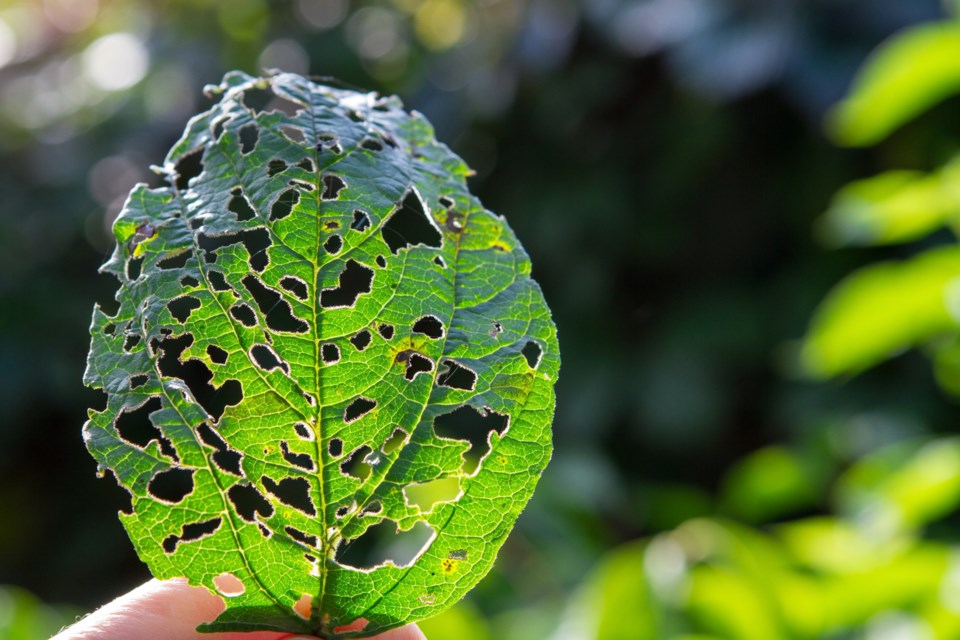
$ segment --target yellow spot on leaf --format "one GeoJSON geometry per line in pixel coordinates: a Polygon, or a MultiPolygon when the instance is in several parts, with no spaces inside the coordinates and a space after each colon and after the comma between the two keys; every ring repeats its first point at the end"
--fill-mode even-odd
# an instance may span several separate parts
{"type": "Polygon", "coordinates": [[[455,572],[459,564],[459,560],[454,559],[450,558],[446,558],[441,561],[442,570],[444,574],[451,574],[455,572]]]}

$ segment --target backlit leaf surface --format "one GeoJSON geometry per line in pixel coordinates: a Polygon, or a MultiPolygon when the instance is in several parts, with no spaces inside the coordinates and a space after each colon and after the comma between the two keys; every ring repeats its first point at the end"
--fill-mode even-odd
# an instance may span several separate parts
{"type": "Polygon", "coordinates": [[[211,90],[221,101],[193,119],[161,168],[170,186],[134,188],[114,228],[118,247],[103,269],[120,279],[116,312],[95,308],[86,383],[107,393],[106,410],[92,411],[83,435],[102,472],[111,471],[132,496],[132,510],[120,516],[139,554],[159,579],[183,576],[224,596],[228,608],[203,630],[278,630],[332,637],[366,636],[435,614],[456,602],[487,572],[551,455],[550,429],[559,359],[556,331],[525,252],[503,219],[487,210],[466,189],[467,166],[437,140],[424,117],[404,112],[397,99],[335,89],[287,73],[260,79],[233,72],[211,90]],[[366,619],[364,630],[336,628],[366,619]]]}

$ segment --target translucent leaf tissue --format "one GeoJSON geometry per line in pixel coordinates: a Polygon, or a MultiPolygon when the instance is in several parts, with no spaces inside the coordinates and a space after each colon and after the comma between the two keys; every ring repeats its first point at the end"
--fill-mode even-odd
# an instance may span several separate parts
{"type": "Polygon", "coordinates": [[[275,630],[331,638],[368,636],[433,615],[456,602],[486,574],[549,460],[559,352],[554,326],[526,254],[504,219],[485,209],[465,186],[469,168],[436,138],[424,117],[404,111],[396,98],[326,87],[290,73],[257,79],[235,71],[209,90],[220,102],[193,118],[159,170],[167,186],[135,186],[114,226],[117,248],[102,269],[120,280],[114,309],[95,308],[85,383],[106,393],[106,408],[91,412],[83,436],[102,473],[111,472],[132,498],[121,519],[139,554],[159,579],[181,576],[222,596],[227,609],[203,631],[275,630]]]}

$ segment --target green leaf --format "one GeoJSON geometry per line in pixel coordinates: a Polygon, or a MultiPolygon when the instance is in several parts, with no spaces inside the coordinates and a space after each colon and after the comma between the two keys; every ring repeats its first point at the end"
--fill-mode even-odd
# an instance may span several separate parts
{"type": "Polygon", "coordinates": [[[193,118],[159,170],[170,184],[161,188],[135,187],[114,227],[118,248],[103,269],[120,279],[116,313],[95,308],[86,383],[107,393],[107,408],[91,412],[83,435],[102,472],[111,471],[132,496],[132,511],[120,516],[139,554],[159,579],[181,576],[224,596],[227,608],[205,631],[275,630],[331,637],[362,637],[436,614],[456,602],[486,574],[551,455],[550,429],[559,359],[556,331],[523,249],[504,220],[489,211],[466,189],[467,166],[443,145],[423,117],[403,111],[397,99],[334,89],[288,74],[256,79],[234,71],[209,91],[220,96],[218,105],[193,118]],[[337,628],[366,619],[363,630],[337,628]]]}
{"type": "Polygon", "coordinates": [[[728,512],[748,522],[759,523],[783,516],[800,509],[814,506],[820,489],[816,471],[800,454],[780,446],[769,446],[753,452],[733,465],[724,477],[721,503],[728,512]]]}
{"type": "Polygon", "coordinates": [[[960,248],[948,246],[921,254],[909,260],[868,266],[850,275],[830,292],[815,314],[801,349],[801,363],[806,372],[816,377],[829,377],[845,373],[856,373],[903,350],[938,335],[953,333],[957,331],[956,298],[956,279],[960,274],[960,248]]]}
{"type": "Polygon", "coordinates": [[[848,97],[838,104],[828,116],[827,125],[834,137],[842,144],[852,146],[867,146],[880,141],[897,128],[942,100],[960,90],[960,24],[954,21],[943,21],[909,29],[893,37],[874,52],[864,65],[855,81],[848,97]]]}
{"type": "Polygon", "coordinates": [[[837,484],[836,494],[840,509],[875,533],[881,533],[889,536],[916,529],[954,512],[960,502],[960,438],[941,438],[932,441],[899,443],[880,450],[859,461],[847,471],[837,484]]]}
{"type": "Polygon", "coordinates": [[[827,212],[820,221],[820,229],[826,241],[836,245],[871,245],[901,243],[918,239],[955,219],[960,211],[960,163],[955,160],[934,174],[906,171],[893,171],[848,184],[835,195],[827,212]]]}

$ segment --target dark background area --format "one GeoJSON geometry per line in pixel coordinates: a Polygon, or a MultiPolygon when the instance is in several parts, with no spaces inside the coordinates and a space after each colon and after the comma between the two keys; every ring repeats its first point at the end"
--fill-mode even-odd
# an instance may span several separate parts
{"type": "Polygon", "coordinates": [[[798,377],[792,352],[823,294],[853,267],[904,252],[898,248],[828,251],[815,240],[813,222],[842,184],[892,166],[927,168],[931,152],[959,141],[955,99],[927,114],[877,150],[839,150],[823,133],[822,116],[843,94],[867,53],[898,28],[945,15],[934,0],[776,0],[521,1],[269,2],[22,0],[0,3],[0,473],[0,582],[24,586],[45,601],[93,607],[148,578],[115,515],[123,493],[109,481],[99,481],[79,435],[86,411],[98,398],[81,384],[93,302],[111,299],[116,283],[96,271],[112,248],[108,228],[131,185],[150,176],[191,115],[207,104],[200,90],[231,68],[282,67],[400,96],[434,123],[438,135],[478,171],[470,186],[489,208],[505,216],[532,257],[535,274],[556,317],[563,357],[555,425],[556,456],[494,571],[470,597],[485,616],[508,616],[520,610],[556,611],[605,549],[673,527],[690,517],[719,514],[751,522],[749,509],[725,499],[724,485],[730,465],[760,447],[783,442],[800,451],[817,472],[809,498],[768,519],[820,513],[826,508],[821,488],[858,454],[906,436],[952,430],[958,407],[941,393],[921,356],[906,355],[852,380],[820,384],[798,377]],[[99,39],[120,32],[128,39],[108,41],[96,56],[99,39]]]}

